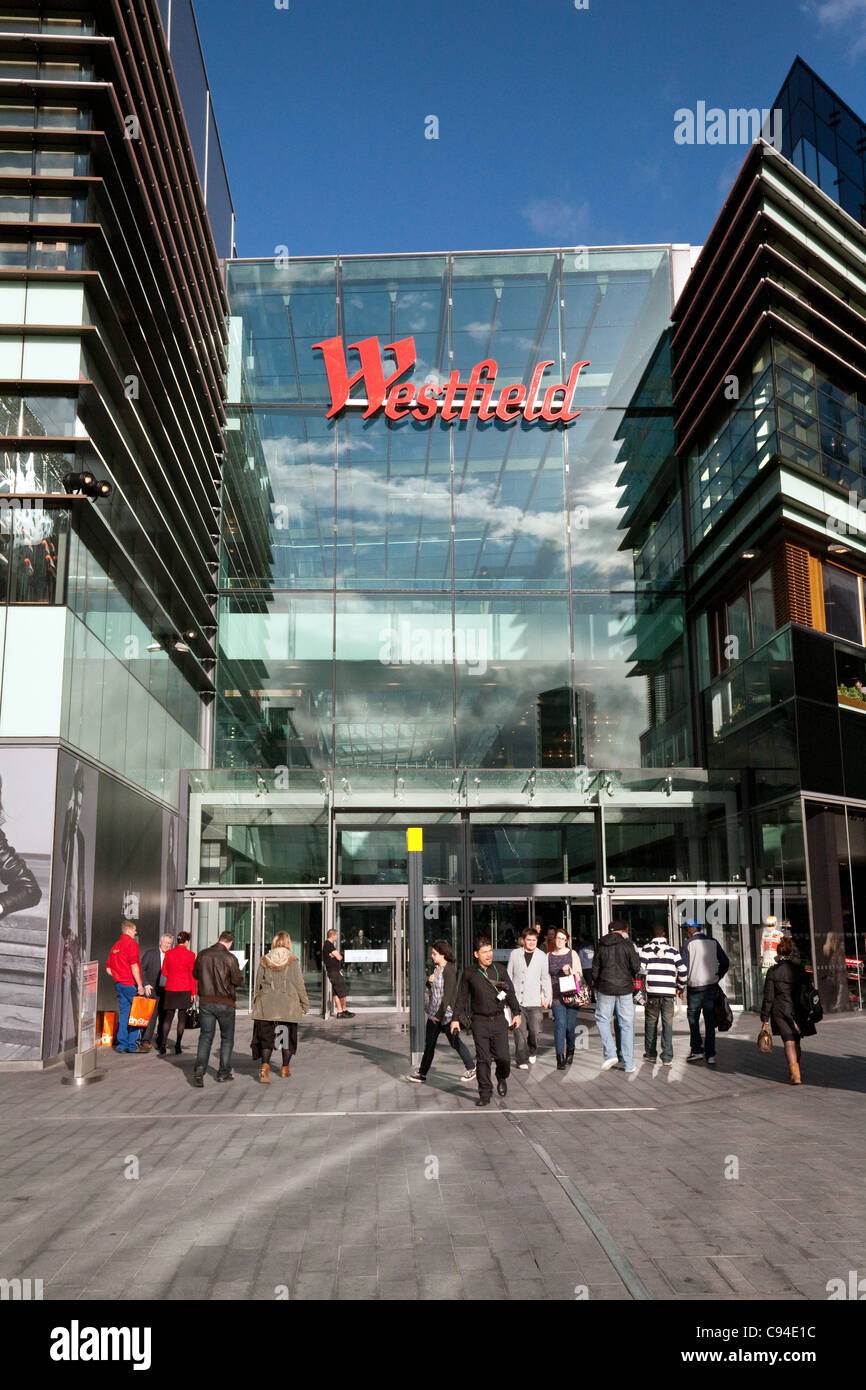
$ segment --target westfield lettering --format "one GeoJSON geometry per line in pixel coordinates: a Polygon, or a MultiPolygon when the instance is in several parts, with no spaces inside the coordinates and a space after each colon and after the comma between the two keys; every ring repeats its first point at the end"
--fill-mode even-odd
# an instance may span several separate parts
{"type": "Polygon", "coordinates": [[[414,383],[398,381],[416,364],[415,339],[405,338],[385,345],[383,353],[393,355],[394,369],[388,373],[378,337],[371,337],[348,345],[358,354],[360,365],[351,376],[342,338],[336,337],[311,345],[323,354],[331,397],[327,418],[334,417],[350,403],[350,390],[362,381],[366,390],[366,404],[362,418],[367,419],[383,408],[386,416],[396,421],[410,415],[418,421],[429,421],[439,414],[444,421],[468,421],[474,410],[480,420],[497,419],[508,422],[521,416],[527,421],[570,422],[582,413],[572,407],[582,369],[590,365],[589,361],[575,362],[567,382],[548,385],[539,401],[543,373],[554,361],[543,361],[536,365],[529,387],[515,383],[504,386],[494,402],[498,365],[494,359],[483,359],[472,368],[467,382],[461,382],[459,371],[452,371],[446,385],[423,384],[417,392],[414,383]]]}

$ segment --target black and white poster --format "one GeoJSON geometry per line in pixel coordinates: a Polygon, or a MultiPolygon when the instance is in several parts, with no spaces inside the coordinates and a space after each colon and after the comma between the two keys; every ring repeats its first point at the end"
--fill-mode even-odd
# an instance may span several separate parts
{"type": "Polygon", "coordinates": [[[41,1050],[42,1018],[48,928],[57,754],[52,748],[7,747],[0,751],[0,1060],[38,1060],[41,1050]]]}
{"type": "Polygon", "coordinates": [[[78,1013],[79,974],[81,964],[91,959],[91,933],[99,772],[88,763],[61,753],[59,760],[55,841],[55,869],[45,997],[45,1024],[43,1038],[43,1056],[47,1058],[75,1048],[78,1013]]]}

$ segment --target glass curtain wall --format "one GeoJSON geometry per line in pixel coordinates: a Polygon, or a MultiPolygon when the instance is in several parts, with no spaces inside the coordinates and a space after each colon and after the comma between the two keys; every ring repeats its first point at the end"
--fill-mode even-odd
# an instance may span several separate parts
{"type": "Polygon", "coordinates": [[[629,448],[622,422],[669,318],[672,303],[669,247],[557,252],[229,263],[233,344],[222,566],[215,765],[226,767],[530,768],[640,766],[648,703],[648,645],[682,643],[680,601],[667,593],[655,605],[651,584],[636,597],[633,559],[621,528],[620,478],[629,448]],[[353,385],[347,409],[327,421],[328,381],[318,343],[341,335],[351,374],[359,364],[349,345],[377,337],[380,348],[411,338],[416,360],[410,381],[441,386],[455,370],[464,383],[476,362],[497,363],[497,393],[508,383],[530,383],[537,364],[547,363],[541,389],[566,380],[574,362],[587,361],[574,397],[581,416],[567,424],[501,419],[392,420],[351,407],[366,383],[353,385]],[[640,668],[635,651],[638,621],[643,622],[640,668]]]}

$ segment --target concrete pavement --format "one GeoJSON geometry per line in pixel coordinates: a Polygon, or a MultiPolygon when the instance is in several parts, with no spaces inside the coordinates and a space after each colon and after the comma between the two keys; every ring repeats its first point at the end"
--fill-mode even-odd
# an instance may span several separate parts
{"type": "Polygon", "coordinates": [[[550,1032],[536,1067],[512,1072],[507,1099],[476,1111],[476,1086],[459,1083],[460,1061],[442,1040],[427,1086],[408,1085],[408,1038],[387,1014],[304,1024],[292,1078],[261,1086],[248,1052],[249,1020],[238,1018],[234,1083],[216,1085],[213,1061],[203,1092],[190,1085],[197,1033],[186,1033],[183,1057],[98,1055],[104,1081],[81,1089],[61,1086],[61,1070],[3,1076],[0,1103],[0,1278],[42,1279],[44,1299],[537,1299],[825,1299],[827,1280],[866,1270],[866,1216],[862,1201],[863,1095],[866,1085],[866,1018],[828,1018],[804,1049],[804,1087],[789,1087],[779,1041],[769,1059],[757,1055],[755,1015],[743,1015],[720,1041],[718,1069],[687,1063],[686,1022],[678,1015],[675,1066],[639,1062],[636,1076],[600,1071],[601,1049],[590,1011],[581,1011],[580,1044],[570,1071],[557,1073],[550,1032]]]}

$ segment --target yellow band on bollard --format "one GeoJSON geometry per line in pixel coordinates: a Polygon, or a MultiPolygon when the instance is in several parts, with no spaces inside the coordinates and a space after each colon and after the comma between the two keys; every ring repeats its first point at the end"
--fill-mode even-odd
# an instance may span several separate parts
{"type": "Polygon", "coordinates": [[[407,850],[410,852],[419,852],[423,850],[423,828],[407,828],[407,850]]]}

